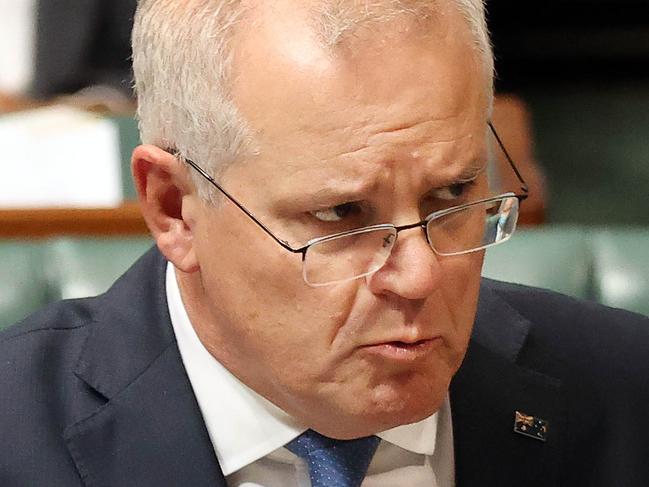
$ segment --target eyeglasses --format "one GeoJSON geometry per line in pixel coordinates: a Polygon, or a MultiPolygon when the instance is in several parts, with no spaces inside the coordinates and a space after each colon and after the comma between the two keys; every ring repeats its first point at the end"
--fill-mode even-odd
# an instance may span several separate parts
{"type": "Polygon", "coordinates": [[[419,222],[398,226],[390,224],[378,224],[312,239],[298,249],[278,237],[220,185],[209,174],[193,161],[185,159],[187,163],[243,212],[277,243],[287,251],[301,255],[303,264],[303,279],[310,286],[318,287],[340,283],[368,276],[385,265],[395,245],[399,232],[415,228],[421,228],[431,249],[439,256],[453,256],[474,252],[503,243],[511,237],[515,230],[521,202],[527,198],[528,187],[501,140],[491,122],[488,126],[521,184],[522,193],[518,194],[511,192],[433,212],[419,222]]]}

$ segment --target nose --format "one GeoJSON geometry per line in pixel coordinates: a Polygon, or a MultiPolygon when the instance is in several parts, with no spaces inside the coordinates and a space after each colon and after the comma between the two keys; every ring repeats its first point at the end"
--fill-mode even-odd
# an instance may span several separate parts
{"type": "Polygon", "coordinates": [[[374,294],[381,294],[390,293],[411,300],[425,299],[433,293],[438,287],[442,276],[437,256],[430,247],[421,228],[414,228],[400,232],[396,243],[388,260],[384,266],[368,278],[368,287],[374,294]]]}

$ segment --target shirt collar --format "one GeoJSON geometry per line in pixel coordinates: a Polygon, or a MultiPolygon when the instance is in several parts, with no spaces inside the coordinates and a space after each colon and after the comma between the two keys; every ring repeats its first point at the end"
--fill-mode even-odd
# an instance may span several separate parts
{"type": "MultiPolygon", "coordinates": [[[[168,262],[166,276],[166,294],[172,324],[181,356],[224,476],[228,475],[246,466],[280,448],[301,434],[306,429],[285,412],[241,382],[212,356],[202,344],[190,322],[180,294],[173,265],[168,262]]],[[[438,412],[420,422],[402,426],[377,434],[382,439],[412,452],[428,455],[434,454],[437,435],[438,412]]],[[[448,399],[443,407],[448,409],[448,399]]]]}

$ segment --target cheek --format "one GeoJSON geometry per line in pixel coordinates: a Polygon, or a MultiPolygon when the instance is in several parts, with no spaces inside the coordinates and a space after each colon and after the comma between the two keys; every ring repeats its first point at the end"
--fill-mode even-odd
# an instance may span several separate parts
{"type": "Polygon", "coordinates": [[[463,354],[470,336],[474,320],[479,293],[482,265],[484,252],[475,252],[475,253],[451,257],[445,257],[441,263],[444,275],[443,295],[450,323],[452,323],[452,348],[463,354]]]}
{"type": "Polygon", "coordinates": [[[440,265],[442,269],[443,276],[443,281],[442,288],[446,299],[454,314],[463,314],[477,298],[481,276],[480,276],[484,254],[484,251],[455,256],[449,256],[440,258],[440,265]]]}
{"type": "Polygon", "coordinates": [[[229,361],[236,360],[234,353],[256,357],[273,369],[287,363],[301,362],[306,373],[308,369],[324,368],[332,342],[348,315],[354,295],[353,289],[311,288],[303,282],[301,256],[283,249],[260,230],[244,221],[243,223],[230,223],[226,232],[214,230],[215,226],[209,227],[201,239],[200,247],[201,261],[201,279],[210,304],[221,343],[232,351],[229,361]]]}

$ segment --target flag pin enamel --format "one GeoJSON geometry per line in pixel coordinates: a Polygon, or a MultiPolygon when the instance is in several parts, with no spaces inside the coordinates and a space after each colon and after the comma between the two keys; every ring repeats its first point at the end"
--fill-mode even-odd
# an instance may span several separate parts
{"type": "Polygon", "coordinates": [[[548,429],[548,422],[545,420],[519,411],[515,411],[514,432],[535,439],[546,442],[548,429]]]}

